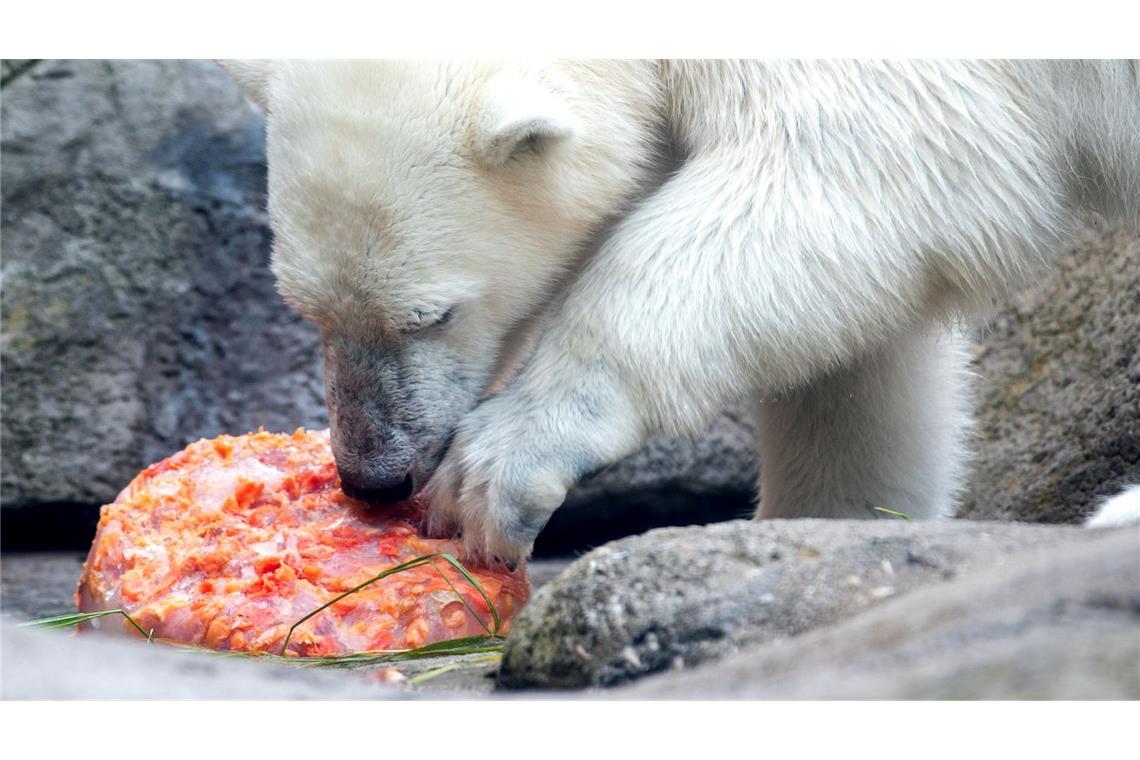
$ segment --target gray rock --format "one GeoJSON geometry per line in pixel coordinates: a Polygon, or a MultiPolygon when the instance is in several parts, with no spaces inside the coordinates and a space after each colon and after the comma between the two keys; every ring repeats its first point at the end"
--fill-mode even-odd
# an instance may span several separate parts
{"type": "Polygon", "coordinates": [[[754,511],[758,472],[751,415],[746,406],[740,403],[718,416],[704,433],[681,441],[662,436],[653,437],[640,452],[582,481],[569,493],[563,507],[556,512],[536,543],[538,553],[560,554],[589,549],[611,540],[663,526],[709,523],[750,516],[754,511]]]}
{"type": "Polygon", "coordinates": [[[4,552],[0,557],[0,610],[11,619],[29,620],[73,613],[76,609],[75,594],[86,554],[75,552],[34,552],[24,553],[4,552]]]}
{"type": "Polygon", "coordinates": [[[0,59],[0,87],[5,86],[35,66],[38,61],[34,59],[0,59]]]}
{"type": "Polygon", "coordinates": [[[57,502],[99,505],[110,500],[143,467],[201,437],[266,428],[325,425],[316,332],[280,303],[267,264],[262,122],[215,66],[206,62],[41,62],[8,83],[3,92],[3,370],[3,455],[0,497],[6,507],[57,502]]]}
{"type": "Polygon", "coordinates": [[[369,699],[401,697],[401,692],[366,673],[322,671],[187,652],[156,644],[103,636],[78,636],[57,631],[18,628],[6,622],[0,629],[3,665],[0,698],[11,699],[369,699]]]}
{"type": "Polygon", "coordinates": [[[514,624],[506,648],[498,682],[505,687],[571,688],[612,685],[652,673],[718,659],[747,646],[793,637],[835,623],[920,587],[943,584],[971,571],[1000,575],[1011,553],[1025,548],[1087,543],[1093,532],[1074,527],[1011,525],[957,521],[914,523],[883,521],[774,520],[758,522],[739,521],[700,528],[663,529],[611,543],[577,560],[558,578],[536,593],[514,624]]]}
{"type": "Polygon", "coordinates": [[[706,667],[663,674],[614,693],[623,698],[669,698],[828,699],[1140,699],[1140,535],[1134,527],[1090,534],[1082,540],[1020,552],[996,569],[979,567],[960,579],[888,602],[850,620],[797,637],[751,648],[706,667]]]}
{"type": "Polygon", "coordinates": [[[1117,492],[1125,482],[1140,482],[1140,239],[1121,230],[1089,227],[1076,238],[1069,253],[1041,283],[1014,296],[1011,306],[996,317],[977,350],[980,400],[976,467],[960,515],[972,519],[1009,519],[1046,522],[1077,522],[1083,519],[1097,498],[1117,492]]]}

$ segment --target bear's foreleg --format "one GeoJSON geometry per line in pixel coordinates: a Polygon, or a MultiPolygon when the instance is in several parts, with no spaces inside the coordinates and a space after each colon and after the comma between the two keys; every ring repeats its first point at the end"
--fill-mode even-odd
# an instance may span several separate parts
{"type": "Polygon", "coordinates": [[[951,516],[956,508],[954,499],[964,476],[970,415],[967,357],[957,336],[948,331],[934,329],[902,338],[796,390],[775,394],[760,394],[756,404],[757,436],[761,468],[759,518],[892,518],[899,512],[912,520],[951,516]]]}
{"type": "MultiPolygon", "coordinates": [[[[683,435],[695,432],[728,403],[752,393],[777,394],[803,388],[938,321],[944,298],[941,270],[926,259],[930,249],[904,244],[891,228],[867,225],[845,197],[821,206],[786,176],[770,177],[771,155],[753,167],[732,166],[739,174],[726,173],[727,157],[716,154],[690,158],[683,168],[623,220],[587,264],[541,338],[532,359],[513,384],[478,407],[461,422],[446,457],[430,483],[429,529],[438,535],[461,530],[469,554],[515,560],[528,552],[535,537],[577,478],[637,450],[651,433],[683,435]],[[772,200],[774,182],[787,182],[772,200]]],[[[943,494],[912,508],[918,513],[945,511],[950,496],[943,494]]],[[[892,428],[872,419],[875,399],[867,399],[860,412],[880,436],[892,428]]],[[[894,490],[868,491],[868,496],[893,499],[905,485],[895,478],[894,490]]],[[[912,387],[910,405],[932,400],[912,387]]],[[[898,414],[890,397],[880,397],[892,419],[898,414]]],[[[907,473],[926,478],[917,466],[907,473]]],[[[882,469],[895,466],[883,456],[882,469]]],[[[909,441],[923,429],[907,431],[909,441]]]]}

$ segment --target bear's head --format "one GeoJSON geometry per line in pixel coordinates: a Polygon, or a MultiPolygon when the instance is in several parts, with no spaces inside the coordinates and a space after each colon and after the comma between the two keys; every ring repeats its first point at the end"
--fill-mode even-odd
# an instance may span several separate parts
{"type": "Polygon", "coordinates": [[[372,502],[403,500],[425,483],[435,469],[460,418],[513,369],[545,311],[585,259],[607,223],[618,217],[650,179],[659,145],[658,97],[648,63],[568,64],[229,61],[222,64],[267,115],[269,211],[274,237],[272,265],[282,297],[321,329],[333,450],[345,492],[372,502]]]}

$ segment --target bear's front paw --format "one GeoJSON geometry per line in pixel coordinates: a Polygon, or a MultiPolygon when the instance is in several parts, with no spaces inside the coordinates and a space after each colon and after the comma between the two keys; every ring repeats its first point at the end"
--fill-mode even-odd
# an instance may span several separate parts
{"type": "Polygon", "coordinates": [[[505,393],[483,403],[466,418],[457,430],[450,449],[427,486],[429,506],[424,528],[433,536],[462,536],[464,558],[481,563],[501,563],[511,566],[528,557],[537,535],[563,500],[575,473],[561,463],[552,442],[544,440],[540,426],[505,393]]]}

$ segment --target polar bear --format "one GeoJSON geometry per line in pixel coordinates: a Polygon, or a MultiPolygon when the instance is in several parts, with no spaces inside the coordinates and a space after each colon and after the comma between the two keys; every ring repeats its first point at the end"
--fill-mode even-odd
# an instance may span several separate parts
{"type": "Polygon", "coordinates": [[[638,449],[650,434],[691,434],[728,403],[744,396],[754,400],[763,475],[757,517],[872,517],[881,506],[923,519],[950,515],[967,470],[970,404],[960,325],[979,317],[1044,266],[1085,208],[1140,221],[1140,66],[1135,62],[819,62],[663,61],[565,62],[232,62],[226,68],[268,114],[269,211],[275,238],[272,264],[282,296],[321,329],[334,453],[346,492],[371,501],[391,502],[426,487],[432,532],[462,535],[469,555],[512,562],[527,555],[535,537],[577,479],[638,449]]]}

